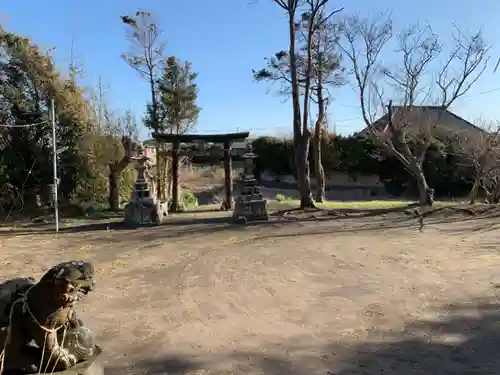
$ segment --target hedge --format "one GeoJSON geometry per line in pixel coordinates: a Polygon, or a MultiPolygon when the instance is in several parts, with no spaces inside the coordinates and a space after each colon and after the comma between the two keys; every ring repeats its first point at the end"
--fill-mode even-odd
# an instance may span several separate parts
{"type": "MultiPolygon", "coordinates": [[[[363,175],[377,175],[384,184],[387,191],[396,197],[406,191],[410,193],[416,193],[416,186],[413,179],[399,161],[376,146],[370,138],[362,136],[351,136],[345,137],[337,135],[323,140],[322,149],[322,161],[326,175],[334,171],[346,172],[352,177],[363,175]]],[[[460,197],[468,194],[472,185],[472,170],[461,163],[456,155],[454,144],[446,136],[442,136],[433,143],[427,152],[423,167],[429,184],[435,191],[437,197],[460,197]]],[[[261,137],[254,140],[252,144],[254,152],[258,155],[256,163],[256,173],[258,177],[266,170],[279,175],[295,175],[293,151],[293,144],[291,140],[268,137],[261,137]]],[[[311,163],[311,176],[314,170],[311,163]]]]}

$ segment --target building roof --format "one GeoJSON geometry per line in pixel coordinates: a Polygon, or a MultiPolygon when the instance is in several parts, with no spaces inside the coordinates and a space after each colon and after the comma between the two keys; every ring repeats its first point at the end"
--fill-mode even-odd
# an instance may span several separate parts
{"type": "MultiPolygon", "coordinates": [[[[413,106],[410,115],[404,115],[408,118],[404,119],[409,123],[409,126],[417,126],[425,122],[443,127],[450,130],[461,131],[486,132],[482,129],[447,109],[441,106],[413,106]]],[[[374,126],[380,130],[382,130],[388,124],[388,115],[387,113],[374,122],[374,126]]],[[[408,111],[409,107],[397,106],[393,106],[393,116],[398,114],[398,111],[404,110],[408,111]]],[[[370,130],[366,127],[355,135],[368,135],[370,130]]]]}

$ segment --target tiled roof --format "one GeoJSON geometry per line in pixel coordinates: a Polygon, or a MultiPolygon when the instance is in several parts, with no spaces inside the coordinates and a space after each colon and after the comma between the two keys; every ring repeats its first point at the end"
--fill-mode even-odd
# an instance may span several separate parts
{"type": "MultiPolygon", "coordinates": [[[[445,127],[451,130],[462,131],[484,132],[484,130],[450,111],[440,106],[415,106],[410,109],[409,107],[395,106],[393,108],[393,116],[398,116],[398,112],[404,110],[405,121],[411,126],[420,126],[424,122],[445,127]]],[[[388,124],[388,114],[385,114],[374,123],[375,127],[381,130],[388,124]]],[[[357,133],[357,135],[365,135],[369,134],[369,129],[366,128],[357,133]]]]}

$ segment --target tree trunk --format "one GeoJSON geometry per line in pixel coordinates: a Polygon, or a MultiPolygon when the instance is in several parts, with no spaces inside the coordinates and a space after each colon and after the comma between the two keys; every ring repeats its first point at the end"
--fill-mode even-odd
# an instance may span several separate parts
{"type": "Polygon", "coordinates": [[[299,189],[300,199],[300,209],[309,208],[315,208],[315,206],[312,197],[309,173],[308,172],[308,165],[309,143],[310,143],[308,135],[304,135],[299,139],[299,143],[295,151],[296,166],[297,176],[297,184],[299,189]]]}
{"type": "Polygon", "coordinates": [[[316,202],[323,202],[326,196],[325,189],[325,176],[321,158],[321,136],[325,119],[325,102],[323,96],[323,89],[321,71],[318,80],[318,86],[316,90],[318,105],[318,117],[315,126],[315,131],[313,145],[313,156],[316,184],[316,202]]]}
{"type": "Polygon", "coordinates": [[[120,196],[119,191],[121,180],[121,171],[118,171],[113,168],[110,168],[109,179],[109,196],[108,200],[109,204],[109,208],[114,211],[118,211],[120,208],[120,196]]]}
{"type": "Polygon", "coordinates": [[[121,175],[124,169],[129,165],[130,161],[130,156],[126,155],[118,162],[114,164],[109,164],[109,195],[108,199],[110,210],[120,210],[120,195],[121,175]]]}
{"type": "Polygon", "coordinates": [[[303,94],[302,132],[301,137],[302,148],[300,148],[302,154],[300,159],[303,164],[303,172],[302,180],[303,186],[300,187],[301,203],[300,208],[315,208],[315,207],[311,191],[310,178],[310,167],[308,158],[309,156],[310,140],[311,138],[308,126],[309,114],[309,106],[311,86],[312,58],[312,47],[313,29],[309,26],[307,42],[307,65],[305,83],[302,94],[303,94]]]}
{"type": "Polygon", "coordinates": [[[164,189],[162,181],[162,168],[161,161],[162,163],[161,151],[165,148],[161,147],[160,146],[158,142],[156,142],[155,150],[156,154],[156,174],[155,178],[156,182],[156,197],[155,197],[158,201],[162,201],[162,192],[164,189]]]}
{"type": "MultiPolygon", "coordinates": [[[[158,106],[156,92],[156,85],[154,77],[153,69],[152,66],[149,70],[149,80],[151,97],[152,111],[152,127],[155,132],[159,132],[160,130],[158,114],[158,106]]],[[[160,166],[161,160],[160,150],[165,149],[164,144],[160,148],[160,144],[157,140],[155,145],[156,157],[156,199],[160,201],[162,200],[162,192],[164,189],[161,177],[161,171],[160,173],[161,165],[160,166]]]]}
{"type": "Polygon", "coordinates": [[[302,131],[299,85],[297,75],[297,67],[295,47],[295,18],[296,8],[292,11],[289,11],[289,47],[291,84],[292,92],[293,116],[293,137],[295,149],[294,155],[297,174],[297,183],[300,195],[300,208],[314,207],[312,199],[309,177],[307,173],[307,169],[309,140],[309,136],[302,131]]]}
{"type": "Polygon", "coordinates": [[[314,160],[316,187],[316,193],[315,202],[324,202],[326,196],[325,189],[325,175],[321,160],[321,138],[314,136],[313,146],[314,160]]]}
{"type": "Polygon", "coordinates": [[[429,187],[426,181],[426,179],[421,167],[417,165],[414,169],[414,173],[417,183],[419,194],[419,203],[422,208],[426,206],[430,207],[434,205],[434,190],[429,187]]]}
{"type": "Polygon", "coordinates": [[[173,213],[183,212],[184,210],[182,203],[180,200],[179,181],[179,148],[180,146],[179,141],[175,141],[173,145],[172,152],[172,191],[171,200],[170,204],[169,211],[173,213]]]}
{"type": "Polygon", "coordinates": [[[156,174],[157,173],[155,181],[156,187],[156,199],[160,201],[165,202],[169,199],[169,191],[167,187],[167,180],[169,164],[169,157],[165,156],[166,151],[166,147],[161,147],[161,156],[157,160],[156,174]]]}
{"type": "Polygon", "coordinates": [[[489,185],[487,189],[483,184],[483,190],[485,191],[487,203],[492,204],[498,204],[500,200],[500,185],[498,180],[496,179],[492,179],[491,183],[489,185]]]}
{"type": "Polygon", "coordinates": [[[166,193],[167,201],[171,199],[172,195],[172,184],[173,180],[172,167],[172,159],[168,159],[167,162],[165,170],[166,175],[165,178],[165,189],[166,193]]]}
{"type": "Polygon", "coordinates": [[[28,211],[30,211],[38,209],[39,207],[37,203],[37,189],[33,188],[29,188],[25,190],[22,192],[23,199],[19,208],[28,211]]]}
{"type": "Polygon", "coordinates": [[[479,177],[476,177],[473,185],[469,194],[469,198],[470,204],[475,204],[480,185],[480,181],[479,177]]]}
{"type": "Polygon", "coordinates": [[[500,200],[500,186],[498,185],[497,184],[494,190],[493,201],[494,204],[498,204],[500,200]]]}
{"type": "Polygon", "coordinates": [[[225,177],[224,181],[225,193],[225,200],[222,206],[224,210],[231,210],[233,207],[233,189],[232,166],[232,159],[230,151],[231,151],[231,142],[225,140],[224,145],[224,167],[225,177]]]}

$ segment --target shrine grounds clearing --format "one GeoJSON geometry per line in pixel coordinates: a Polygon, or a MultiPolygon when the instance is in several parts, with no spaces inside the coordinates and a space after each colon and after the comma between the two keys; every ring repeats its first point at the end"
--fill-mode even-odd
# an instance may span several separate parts
{"type": "Polygon", "coordinates": [[[500,374],[500,303],[498,286],[500,282],[500,224],[498,209],[481,206],[483,210],[445,208],[427,218],[423,232],[418,231],[418,219],[403,211],[380,213],[358,208],[295,215],[279,216],[266,223],[242,226],[228,224],[224,213],[189,213],[180,215],[161,227],[128,230],[101,220],[67,223],[57,237],[43,227],[0,230],[1,279],[21,275],[40,276],[51,265],[70,259],[88,259],[96,263],[99,287],[77,307],[80,317],[93,329],[105,351],[107,374],[264,374],[277,375],[338,374],[343,375],[366,374],[406,375],[413,374],[500,374]]]}

